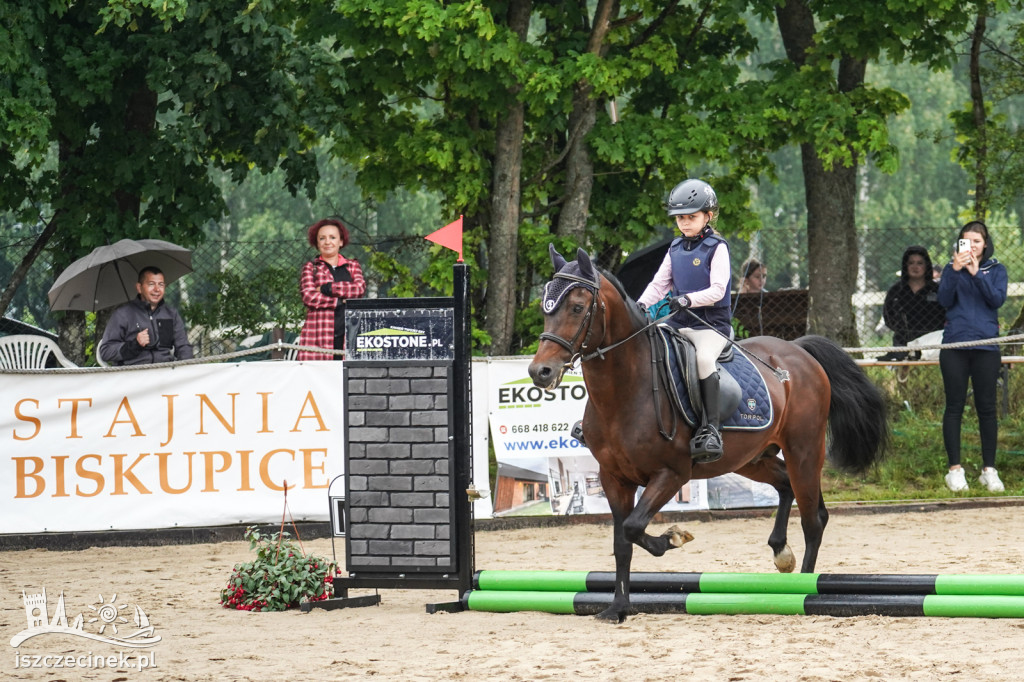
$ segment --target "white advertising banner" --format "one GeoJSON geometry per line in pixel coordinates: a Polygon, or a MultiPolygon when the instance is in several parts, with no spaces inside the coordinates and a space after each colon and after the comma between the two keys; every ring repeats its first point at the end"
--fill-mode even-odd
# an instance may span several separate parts
{"type": "Polygon", "coordinates": [[[328,486],[343,470],[343,362],[244,362],[231,364],[194,365],[112,373],[27,375],[0,374],[0,533],[161,528],[280,521],[286,484],[288,508],[295,520],[328,520],[328,486]]]}
{"type": "MultiPolygon", "coordinates": [[[[488,363],[488,412],[497,467],[493,506],[495,515],[540,515],[609,514],[610,510],[599,479],[597,462],[587,448],[570,435],[572,425],[582,418],[588,395],[579,369],[567,372],[558,388],[546,390],[535,387],[528,375],[529,358],[492,359],[488,363]]],[[[705,481],[690,481],[662,510],[669,511],[708,509],[705,481]]]]}

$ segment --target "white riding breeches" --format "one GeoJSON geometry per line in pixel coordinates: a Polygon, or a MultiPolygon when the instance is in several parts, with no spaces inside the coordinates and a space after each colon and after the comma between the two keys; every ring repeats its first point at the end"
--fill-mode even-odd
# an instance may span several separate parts
{"type": "Polygon", "coordinates": [[[678,328],[678,333],[691,341],[695,347],[698,378],[702,380],[707,378],[716,371],[716,362],[728,343],[728,339],[713,329],[685,328],[678,328]]]}

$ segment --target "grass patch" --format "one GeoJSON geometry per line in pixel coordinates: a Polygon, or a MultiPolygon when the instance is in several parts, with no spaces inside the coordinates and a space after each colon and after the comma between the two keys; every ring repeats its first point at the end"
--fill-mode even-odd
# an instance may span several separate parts
{"type": "MultiPolygon", "coordinates": [[[[977,482],[982,466],[976,414],[973,407],[973,397],[969,397],[963,420],[961,439],[962,462],[971,488],[965,493],[951,493],[945,486],[943,478],[948,469],[941,431],[944,396],[941,375],[937,366],[903,369],[868,368],[869,377],[885,391],[889,401],[891,438],[887,459],[862,476],[844,475],[827,466],[823,474],[823,490],[826,501],[867,501],[947,499],[954,496],[970,497],[1024,495],[1024,419],[1019,408],[1024,390],[1019,370],[1009,371],[1008,411],[1000,414],[996,467],[1006,488],[1005,493],[990,493],[977,482]]],[[[1004,389],[1001,385],[998,397],[1001,407],[1004,399],[1004,389]]]]}

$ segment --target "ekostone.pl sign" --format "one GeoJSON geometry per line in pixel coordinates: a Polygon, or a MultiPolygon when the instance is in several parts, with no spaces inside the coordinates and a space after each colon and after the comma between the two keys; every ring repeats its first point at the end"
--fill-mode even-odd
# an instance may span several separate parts
{"type": "Polygon", "coordinates": [[[394,360],[451,360],[454,356],[454,316],[452,308],[359,309],[349,306],[346,311],[347,346],[346,359],[355,361],[394,360]]]}

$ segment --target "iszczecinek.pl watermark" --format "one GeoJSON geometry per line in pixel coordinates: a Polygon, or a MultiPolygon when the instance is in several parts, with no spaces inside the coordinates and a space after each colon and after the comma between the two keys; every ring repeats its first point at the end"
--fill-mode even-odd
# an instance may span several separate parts
{"type": "Polygon", "coordinates": [[[72,668],[89,669],[101,669],[106,668],[123,670],[134,669],[142,670],[156,667],[155,651],[144,652],[119,652],[115,654],[100,655],[91,653],[77,655],[49,655],[23,654],[16,650],[14,668],[68,669],[72,668]]]}
{"type": "Polygon", "coordinates": [[[82,638],[131,649],[149,648],[161,641],[145,612],[136,604],[132,610],[127,603],[118,603],[116,593],[107,601],[100,594],[98,602],[89,606],[91,612],[81,613],[68,624],[64,593],[62,590],[51,618],[47,600],[46,591],[44,587],[41,592],[28,594],[23,589],[22,594],[28,627],[13,636],[9,642],[15,650],[15,668],[96,668],[143,669],[156,667],[155,652],[120,652],[109,654],[81,654],[41,655],[22,653],[18,648],[28,639],[42,635],[63,635],[82,638]]]}

